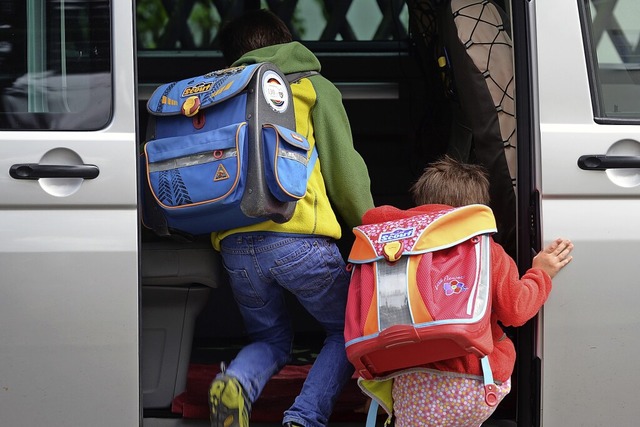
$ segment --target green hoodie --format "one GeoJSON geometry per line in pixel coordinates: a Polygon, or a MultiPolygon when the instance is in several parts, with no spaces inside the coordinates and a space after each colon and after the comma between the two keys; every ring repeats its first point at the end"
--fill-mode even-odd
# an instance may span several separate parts
{"type": "MultiPolygon", "coordinates": [[[[323,235],[337,239],[341,238],[341,228],[334,213],[334,209],[349,228],[359,225],[364,212],[374,207],[370,186],[370,180],[365,162],[354,148],[349,121],[344,108],[341,95],[335,85],[321,75],[316,74],[291,84],[296,118],[296,131],[306,137],[312,146],[317,146],[318,160],[310,178],[306,194],[296,205],[296,209],[291,220],[283,224],[267,221],[258,224],[211,234],[214,248],[219,249],[219,243],[224,237],[238,232],[267,231],[287,233],[323,235]]],[[[283,73],[288,74],[307,71],[320,71],[321,65],[313,53],[297,41],[257,49],[247,53],[231,66],[264,62],[270,62],[278,66],[283,73]]]]}

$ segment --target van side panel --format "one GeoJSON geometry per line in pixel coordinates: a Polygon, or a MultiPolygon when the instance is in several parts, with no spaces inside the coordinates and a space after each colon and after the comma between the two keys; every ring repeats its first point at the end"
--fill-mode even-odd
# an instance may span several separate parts
{"type": "Polygon", "coordinates": [[[537,43],[537,72],[539,127],[540,137],[536,147],[540,174],[542,236],[545,245],[557,237],[569,237],[575,244],[574,261],[554,279],[554,288],[540,316],[541,345],[538,351],[542,361],[542,426],[608,425],[623,426],[638,424],[637,386],[640,382],[640,371],[635,368],[639,345],[637,338],[640,313],[638,309],[640,265],[636,258],[640,248],[640,223],[637,218],[640,207],[640,187],[625,186],[608,171],[583,170],[578,167],[578,157],[588,154],[607,154],[620,140],[628,140],[633,147],[640,142],[640,127],[630,124],[597,124],[595,120],[581,23],[577,1],[556,2],[540,0],[531,2],[530,11],[535,20],[531,36],[537,43]]]}
{"type": "MultiPolygon", "coordinates": [[[[109,49],[110,70],[108,96],[112,99],[105,124],[97,130],[76,130],[69,120],[64,130],[22,130],[18,127],[0,130],[0,234],[0,410],[0,426],[81,426],[140,426],[138,236],[136,173],[137,156],[133,13],[132,2],[100,0],[89,2],[45,2],[26,2],[43,4],[41,11],[29,9],[30,17],[42,13],[42,23],[56,19],[68,23],[79,10],[109,10],[104,21],[90,23],[94,26],[107,23],[105,31],[113,34],[108,46],[96,45],[96,50],[109,49]],[[99,175],[92,179],[68,178],[17,179],[7,172],[15,164],[97,165],[99,175]],[[68,15],[61,19],[63,7],[68,15]]],[[[44,44],[30,38],[37,20],[18,19],[18,38],[24,34],[28,53],[47,62],[71,60],[80,55],[61,39],[59,28],[48,28],[39,35],[51,46],[63,46],[68,52],[56,57],[53,49],[43,53],[44,44]]],[[[30,103],[29,109],[20,111],[22,117],[43,117],[35,110],[30,103]]],[[[3,111],[9,117],[19,103],[8,103],[3,111]]],[[[0,86],[0,101],[6,100],[10,88],[0,86]]],[[[16,0],[2,4],[18,9],[26,4],[16,0]]],[[[33,74],[33,63],[28,59],[27,74],[33,74]]],[[[69,71],[69,83],[80,77],[69,71]]],[[[75,28],[69,28],[66,36],[70,38],[75,28]]],[[[90,99],[96,104],[105,99],[90,99]]],[[[49,117],[64,117],[56,112],[49,117]]],[[[50,71],[63,76],[64,71],[50,71]]],[[[70,120],[75,116],[63,112],[70,120]]]]}

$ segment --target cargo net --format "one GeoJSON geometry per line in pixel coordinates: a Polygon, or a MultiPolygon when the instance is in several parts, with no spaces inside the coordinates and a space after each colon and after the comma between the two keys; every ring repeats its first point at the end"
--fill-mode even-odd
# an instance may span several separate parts
{"type": "Polygon", "coordinates": [[[467,53],[484,77],[494,103],[498,117],[501,135],[512,183],[515,187],[516,175],[516,123],[514,93],[514,75],[511,37],[505,29],[503,15],[495,4],[487,0],[451,0],[451,9],[458,32],[458,37],[466,49],[467,53]]]}
{"type": "Polygon", "coordinates": [[[406,0],[408,8],[412,36],[418,49],[426,50],[427,54],[423,53],[422,58],[431,58],[434,53],[437,30],[437,24],[436,9],[442,1],[434,0],[406,0]]]}

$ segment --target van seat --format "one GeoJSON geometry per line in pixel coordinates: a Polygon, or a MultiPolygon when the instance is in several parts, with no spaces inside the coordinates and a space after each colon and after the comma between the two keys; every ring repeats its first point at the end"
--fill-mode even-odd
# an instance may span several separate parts
{"type": "Polygon", "coordinates": [[[208,236],[196,238],[193,242],[185,242],[167,239],[147,239],[143,238],[141,254],[141,273],[143,285],[165,286],[188,285],[196,283],[211,288],[216,288],[220,286],[224,277],[221,273],[222,269],[219,253],[213,249],[208,236]]]}
{"type": "Polygon", "coordinates": [[[141,256],[141,336],[140,341],[143,409],[169,408],[174,397],[182,393],[185,388],[196,319],[207,303],[211,289],[222,285],[224,276],[219,254],[213,249],[207,236],[188,242],[159,238],[149,235],[145,230],[142,235],[141,256]]]}

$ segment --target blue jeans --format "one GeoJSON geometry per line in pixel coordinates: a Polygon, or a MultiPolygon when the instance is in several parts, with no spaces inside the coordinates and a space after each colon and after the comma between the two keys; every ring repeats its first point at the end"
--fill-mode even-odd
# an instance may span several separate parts
{"type": "Polygon", "coordinates": [[[290,291],[307,311],[316,319],[326,332],[326,339],[294,403],[284,414],[283,422],[292,422],[307,427],[326,427],[337,397],[355,370],[347,359],[344,344],[344,325],[346,301],[350,277],[346,270],[344,261],[334,241],[325,237],[272,233],[239,233],[225,238],[221,243],[221,254],[225,268],[228,272],[233,293],[243,318],[251,343],[242,349],[228,367],[226,373],[238,379],[250,401],[255,402],[270,378],[289,362],[293,343],[293,331],[285,300],[284,290],[290,291]]]}

